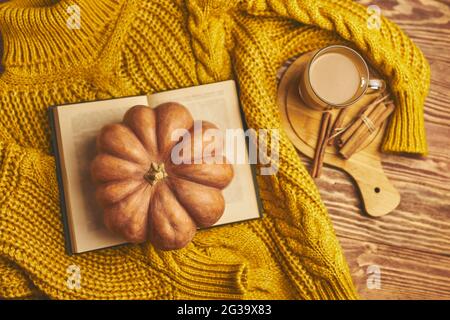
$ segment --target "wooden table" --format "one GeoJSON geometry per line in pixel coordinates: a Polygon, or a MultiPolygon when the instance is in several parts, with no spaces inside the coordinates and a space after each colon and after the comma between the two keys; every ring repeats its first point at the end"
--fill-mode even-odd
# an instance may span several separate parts
{"type": "Polygon", "coordinates": [[[429,0],[362,0],[363,5],[378,5],[382,14],[398,24],[415,42],[423,51],[431,66],[431,89],[425,105],[425,116],[427,136],[429,145],[429,154],[426,158],[394,155],[384,155],[382,160],[385,172],[401,194],[402,199],[398,208],[393,212],[381,218],[371,218],[361,213],[361,207],[359,197],[352,183],[345,174],[329,167],[325,168],[321,177],[317,182],[323,199],[330,213],[335,229],[344,251],[357,289],[363,299],[450,299],[450,87],[450,2],[429,0]],[[379,267],[380,273],[380,289],[369,289],[367,283],[369,266],[379,267]]]}

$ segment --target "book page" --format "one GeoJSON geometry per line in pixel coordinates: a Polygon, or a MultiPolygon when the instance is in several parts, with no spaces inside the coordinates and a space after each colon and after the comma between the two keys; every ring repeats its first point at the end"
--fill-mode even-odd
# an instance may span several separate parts
{"type": "Polygon", "coordinates": [[[102,210],[95,198],[95,186],[90,177],[90,165],[96,154],[96,138],[102,127],[107,124],[121,122],[124,114],[130,107],[138,104],[147,105],[146,96],[134,97],[59,106],[57,109],[62,150],[64,161],[63,168],[63,180],[68,222],[71,230],[72,250],[76,252],[83,252],[125,243],[125,239],[109,231],[103,223],[103,215],[102,210]]]}

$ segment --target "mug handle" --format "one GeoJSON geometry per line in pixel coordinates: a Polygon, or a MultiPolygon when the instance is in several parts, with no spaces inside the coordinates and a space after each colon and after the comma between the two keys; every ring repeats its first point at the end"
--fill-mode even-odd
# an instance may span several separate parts
{"type": "Polygon", "coordinates": [[[380,79],[369,79],[367,88],[368,88],[369,93],[372,92],[378,91],[383,92],[386,88],[386,83],[384,80],[380,79]]]}

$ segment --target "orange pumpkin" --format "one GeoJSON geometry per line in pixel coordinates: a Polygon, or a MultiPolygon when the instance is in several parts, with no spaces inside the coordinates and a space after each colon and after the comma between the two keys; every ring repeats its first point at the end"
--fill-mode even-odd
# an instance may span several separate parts
{"type": "Polygon", "coordinates": [[[214,148],[215,156],[209,159],[203,158],[202,152],[192,149],[190,159],[196,162],[179,164],[171,158],[172,150],[177,144],[190,143],[193,148],[195,140],[205,148],[213,141],[204,134],[206,129],[217,128],[212,123],[202,122],[201,134],[194,130],[194,121],[189,111],[180,104],[171,102],[160,105],[154,109],[144,106],[135,106],[128,110],[120,124],[110,124],[103,127],[97,139],[97,154],[91,166],[91,174],[96,184],[96,197],[104,209],[104,222],[109,229],[124,236],[129,242],[138,243],[150,240],[156,248],[169,250],[181,248],[188,244],[194,236],[197,228],[211,226],[223,215],[225,203],[221,190],[229,184],[233,177],[233,169],[223,155],[223,148],[214,148]],[[190,134],[172,142],[172,133],[177,129],[185,129],[190,134]]]}

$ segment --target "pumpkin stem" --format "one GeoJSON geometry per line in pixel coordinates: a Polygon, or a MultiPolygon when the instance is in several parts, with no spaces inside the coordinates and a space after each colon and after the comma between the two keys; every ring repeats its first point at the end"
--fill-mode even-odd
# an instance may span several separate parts
{"type": "Polygon", "coordinates": [[[150,183],[151,186],[155,185],[158,181],[163,179],[168,176],[166,171],[165,170],[164,163],[159,164],[152,162],[148,171],[145,173],[144,178],[146,180],[150,183]]]}

